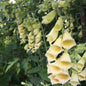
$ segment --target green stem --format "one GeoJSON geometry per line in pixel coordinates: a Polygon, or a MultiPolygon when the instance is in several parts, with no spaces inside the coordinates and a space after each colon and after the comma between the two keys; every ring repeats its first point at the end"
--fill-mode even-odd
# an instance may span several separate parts
{"type": "Polygon", "coordinates": [[[45,47],[46,52],[47,51],[47,47],[45,37],[44,31],[42,26],[41,25],[43,35],[43,39],[45,47]]]}

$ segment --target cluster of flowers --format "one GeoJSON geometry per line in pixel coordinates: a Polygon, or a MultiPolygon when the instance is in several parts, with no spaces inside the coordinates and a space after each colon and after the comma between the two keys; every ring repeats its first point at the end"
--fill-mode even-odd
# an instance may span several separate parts
{"type": "MultiPolygon", "coordinates": [[[[59,32],[63,27],[63,20],[61,16],[60,16],[56,22],[55,26],[54,26],[50,32],[46,37],[47,37],[47,41],[49,42],[50,46],[48,50],[45,55],[47,58],[48,62],[47,66],[47,70],[48,74],[51,74],[47,77],[51,80],[52,85],[55,84],[59,83],[60,84],[64,84],[70,80],[70,84],[74,86],[78,86],[76,85],[79,84],[79,80],[82,81],[82,80],[86,80],[86,69],[82,70],[84,67],[84,65],[86,61],[86,52],[83,57],[85,58],[83,59],[82,57],[78,63],[74,65],[78,66],[77,67],[77,69],[75,69],[72,71],[72,75],[70,76],[68,71],[71,67],[73,68],[74,63],[72,62],[69,53],[68,55],[68,50],[72,48],[74,46],[76,46],[76,42],[75,41],[72,37],[68,30],[64,30],[64,32],[62,36],[61,34],[58,38],[58,34],[59,32]],[[62,54],[62,55],[59,54],[63,53],[62,54]]],[[[52,11],[45,16],[42,17],[43,20],[42,23],[47,24],[48,24],[54,19],[56,15],[56,11],[54,10],[52,11]]],[[[73,28],[73,19],[69,19],[71,20],[70,27],[67,28],[70,30],[74,29],[73,28]]],[[[66,25],[65,23],[65,28],[69,25],[69,21],[65,21],[66,25]]]]}
{"type": "Polygon", "coordinates": [[[80,85],[79,81],[83,81],[86,80],[86,69],[85,65],[86,61],[86,51],[82,57],[79,58],[81,58],[77,63],[73,65],[74,71],[73,69],[70,82],[73,86],[77,86],[79,83],[80,85]]]}
{"type": "Polygon", "coordinates": [[[70,81],[70,74],[69,76],[68,69],[70,69],[71,68],[73,64],[72,63],[69,55],[67,50],[69,50],[71,48],[76,45],[75,41],[71,36],[71,35],[68,31],[64,31],[66,32],[64,33],[62,38],[62,36],[58,36],[60,37],[58,38],[57,39],[54,43],[50,45],[50,47],[46,53],[45,56],[47,57],[48,63],[47,67],[48,71],[48,73],[52,73],[51,74],[49,77],[51,81],[52,84],[58,84],[56,83],[65,84],[69,79],[70,81]],[[57,57],[62,51],[64,53],[59,57],[61,58],[57,58],[57,57]],[[56,61],[52,63],[51,64],[52,61],[56,61]],[[64,50],[65,48],[66,50],[64,50]]]}
{"type": "MultiPolygon", "coordinates": [[[[35,23],[31,24],[27,24],[25,20],[25,22],[19,25],[18,28],[20,34],[20,38],[25,41],[25,39],[27,43],[24,48],[27,52],[28,52],[30,49],[32,53],[36,52],[39,47],[40,47],[41,43],[41,34],[40,27],[40,23],[36,23],[36,20],[35,23]]],[[[30,21],[30,23],[31,23],[31,22],[30,21]]]]}

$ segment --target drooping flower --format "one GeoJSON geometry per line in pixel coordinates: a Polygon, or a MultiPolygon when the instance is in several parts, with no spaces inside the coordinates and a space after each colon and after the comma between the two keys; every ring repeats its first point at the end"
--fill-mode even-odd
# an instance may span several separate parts
{"type": "Polygon", "coordinates": [[[55,43],[51,45],[48,51],[49,52],[56,56],[63,51],[62,48],[62,37],[61,36],[54,42],[55,43]]]}
{"type": "Polygon", "coordinates": [[[56,15],[56,11],[54,10],[52,11],[45,16],[42,17],[43,20],[42,23],[47,24],[48,24],[54,19],[56,15]]]}
{"type": "Polygon", "coordinates": [[[53,28],[57,29],[59,32],[61,30],[63,26],[63,22],[62,17],[59,17],[54,27],[53,28]]]}
{"type": "Polygon", "coordinates": [[[63,39],[62,46],[68,50],[69,49],[76,45],[76,44],[75,40],[71,37],[71,34],[67,31],[65,31],[63,35],[63,39]]]}
{"type": "Polygon", "coordinates": [[[81,72],[82,68],[83,69],[85,62],[84,58],[81,58],[78,62],[77,64],[78,68],[78,72],[81,72]]]}
{"type": "Polygon", "coordinates": [[[56,56],[51,53],[47,51],[45,55],[47,58],[48,62],[50,62],[56,60],[56,56]]]}
{"type": "Polygon", "coordinates": [[[53,41],[55,41],[58,35],[58,30],[55,28],[53,28],[47,36],[46,34],[47,40],[47,42],[48,40],[50,45],[53,41]]]}
{"type": "Polygon", "coordinates": [[[37,32],[39,33],[35,36],[35,43],[36,43],[40,42],[41,38],[41,32],[37,32]]]}
{"type": "Polygon", "coordinates": [[[61,71],[60,73],[56,75],[57,76],[54,78],[59,80],[61,84],[65,84],[69,79],[70,81],[70,77],[68,71],[61,71]]]}
{"type": "Polygon", "coordinates": [[[82,71],[80,71],[82,72],[78,74],[78,77],[80,81],[86,80],[86,68],[82,71]]]}
{"type": "Polygon", "coordinates": [[[58,79],[55,79],[55,75],[51,74],[51,75],[47,77],[50,79],[52,85],[59,83],[60,83],[58,79]]]}
{"type": "Polygon", "coordinates": [[[69,55],[67,51],[66,50],[60,58],[60,62],[59,65],[62,69],[67,70],[72,67],[72,63],[69,55]]]}
{"type": "Polygon", "coordinates": [[[54,75],[59,73],[63,70],[59,67],[60,66],[55,64],[57,63],[48,63],[48,65],[49,71],[47,72],[54,74],[54,75]]]}
{"type": "Polygon", "coordinates": [[[70,82],[71,85],[76,86],[79,84],[80,84],[78,79],[78,75],[76,71],[73,71],[72,74],[70,82]]]}

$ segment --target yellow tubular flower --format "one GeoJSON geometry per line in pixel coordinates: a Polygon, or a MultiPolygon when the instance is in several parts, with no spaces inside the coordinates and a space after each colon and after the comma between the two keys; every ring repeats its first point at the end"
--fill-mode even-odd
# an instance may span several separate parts
{"type": "Polygon", "coordinates": [[[67,5],[65,1],[59,1],[58,3],[60,7],[66,7],[67,5]]]}
{"type": "Polygon", "coordinates": [[[36,52],[37,49],[33,48],[32,47],[32,51],[31,49],[32,53],[36,52]]]}
{"type": "Polygon", "coordinates": [[[38,49],[40,47],[41,43],[40,41],[37,45],[36,43],[34,47],[36,48],[34,49],[38,49]]]}
{"type": "Polygon", "coordinates": [[[27,43],[24,47],[25,51],[26,50],[30,47],[29,46],[27,43]]]}
{"type": "Polygon", "coordinates": [[[62,48],[62,37],[61,36],[53,43],[55,44],[51,45],[48,51],[54,55],[56,56],[63,51],[62,48]]]}
{"type": "Polygon", "coordinates": [[[30,49],[34,47],[34,43],[30,43],[28,44],[29,48],[30,49]]]}
{"type": "Polygon", "coordinates": [[[86,51],[82,57],[86,63],[86,51]]]}
{"type": "Polygon", "coordinates": [[[59,17],[54,27],[53,28],[57,29],[59,32],[61,30],[63,26],[63,22],[62,17],[59,17]]]}
{"type": "Polygon", "coordinates": [[[32,32],[30,32],[28,36],[28,42],[31,43],[34,41],[34,36],[32,32]]]}
{"type": "Polygon", "coordinates": [[[72,65],[70,57],[68,53],[66,52],[68,51],[64,52],[62,56],[60,57],[60,61],[59,65],[62,69],[67,70],[72,67],[72,65]]]}
{"type": "Polygon", "coordinates": [[[48,62],[50,62],[56,60],[56,56],[51,53],[47,51],[45,55],[47,58],[48,62]]]}
{"type": "Polygon", "coordinates": [[[78,66],[78,72],[81,72],[82,68],[83,69],[85,62],[84,58],[81,58],[77,64],[78,66]]]}
{"type": "Polygon", "coordinates": [[[36,35],[39,33],[39,29],[38,28],[33,30],[33,34],[36,35]]]}
{"type": "Polygon", "coordinates": [[[20,38],[25,39],[26,37],[27,36],[23,33],[24,34],[20,34],[20,38]]]}
{"type": "Polygon", "coordinates": [[[48,40],[50,45],[53,41],[55,41],[58,35],[58,30],[54,28],[53,28],[47,36],[46,34],[47,40],[47,42],[48,40]]]}
{"type": "Polygon", "coordinates": [[[42,17],[43,20],[42,23],[47,24],[48,24],[54,19],[56,15],[56,11],[54,10],[52,11],[45,16],[42,17]]]}
{"type": "Polygon", "coordinates": [[[57,76],[54,78],[59,80],[61,84],[65,84],[69,79],[70,81],[70,77],[68,71],[64,71],[60,72],[60,73],[56,75],[57,76]]]}
{"type": "Polygon", "coordinates": [[[22,24],[18,26],[18,30],[22,30],[24,26],[23,22],[22,24]]]}
{"type": "Polygon", "coordinates": [[[47,77],[50,79],[52,85],[59,83],[60,83],[58,79],[55,79],[55,75],[51,74],[51,75],[47,77]]]}
{"type": "Polygon", "coordinates": [[[34,40],[34,36],[31,37],[30,36],[28,41],[30,42],[28,43],[32,43],[34,40]]]}
{"type": "Polygon", "coordinates": [[[76,43],[74,39],[72,38],[70,33],[67,32],[69,31],[65,31],[65,33],[63,35],[63,39],[62,46],[68,50],[69,49],[76,45],[76,43]]]}
{"type": "Polygon", "coordinates": [[[36,43],[40,42],[41,38],[41,32],[38,32],[38,33],[35,38],[35,43],[36,43]]]}
{"type": "Polygon", "coordinates": [[[52,73],[50,67],[49,63],[48,65],[47,63],[47,72],[48,74],[52,73]]]}
{"type": "Polygon", "coordinates": [[[56,74],[60,73],[62,70],[59,66],[60,65],[56,66],[58,65],[55,65],[55,63],[50,63],[49,62],[48,67],[50,71],[47,72],[50,72],[55,75],[56,74]]]}
{"type": "Polygon", "coordinates": [[[72,74],[70,82],[71,85],[76,86],[79,84],[80,84],[78,78],[78,74],[77,73],[73,71],[72,74]]]}
{"type": "Polygon", "coordinates": [[[79,80],[81,81],[86,80],[86,67],[82,72],[78,74],[79,80]]]}

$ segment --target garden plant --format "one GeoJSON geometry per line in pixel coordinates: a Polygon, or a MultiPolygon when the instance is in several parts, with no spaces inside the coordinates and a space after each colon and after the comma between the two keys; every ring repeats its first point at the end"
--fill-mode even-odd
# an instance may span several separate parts
{"type": "Polygon", "coordinates": [[[0,0],[0,86],[86,86],[86,15],[86,0],[0,0]]]}

